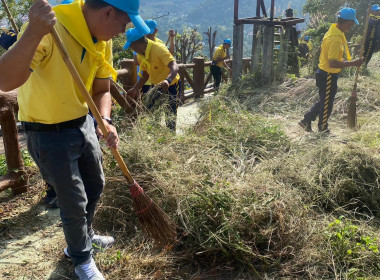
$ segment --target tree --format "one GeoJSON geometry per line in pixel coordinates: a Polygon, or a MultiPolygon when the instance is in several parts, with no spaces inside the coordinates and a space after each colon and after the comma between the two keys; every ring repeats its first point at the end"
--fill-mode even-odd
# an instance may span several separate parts
{"type": "Polygon", "coordinates": [[[175,43],[175,50],[176,60],[179,61],[184,64],[191,61],[196,54],[200,54],[202,49],[202,37],[195,27],[195,29],[188,28],[184,30],[183,31],[182,35],[177,33],[177,35],[175,43]]]}
{"type": "Polygon", "coordinates": [[[209,27],[207,32],[202,32],[207,35],[208,38],[209,52],[210,57],[209,55],[210,60],[212,59],[213,55],[213,51],[215,47],[215,41],[217,33],[216,29],[212,34],[212,27],[209,27]]]}
{"type": "MultiPolygon", "coordinates": [[[[10,0],[6,2],[10,12],[15,21],[16,24],[19,28],[26,21],[28,16],[29,10],[33,2],[33,0],[10,0]]],[[[11,24],[7,16],[7,14],[3,6],[1,10],[0,8],[0,20],[6,19],[8,23],[8,25],[11,29],[11,24]]]]}

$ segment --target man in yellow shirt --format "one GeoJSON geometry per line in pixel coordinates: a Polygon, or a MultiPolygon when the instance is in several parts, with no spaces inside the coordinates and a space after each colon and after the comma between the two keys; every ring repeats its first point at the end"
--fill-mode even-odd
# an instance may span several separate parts
{"type": "Polygon", "coordinates": [[[174,58],[166,47],[166,46],[145,38],[144,34],[143,34],[134,28],[128,30],[126,34],[127,38],[127,41],[124,47],[127,50],[130,46],[138,55],[138,59],[140,63],[141,77],[139,81],[128,91],[128,95],[136,99],[140,94],[140,90],[147,80],[149,79],[153,85],[158,85],[160,91],[168,94],[170,111],[171,115],[166,122],[167,127],[174,131],[176,127],[176,119],[178,103],[177,101],[180,93],[180,78],[178,73],[179,69],[177,64],[174,58]]]}
{"type": "Polygon", "coordinates": [[[362,63],[362,58],[352,62],[344,32],[349,32],[355,24],[359,24],[356,18],[356,11],[351,8],[343,8],[338,14],[338,23],[331,26],[329,30],[325,35],[322,42],[319,67],[316,74],[316,84],[319,89],[319,101],[304,115],[304,119],[299,122],[299,125],[308,132],[312,132],[311,122],[315,120],[319,116],[318,128],[321,133],[329,133],[328,124],[328,119],[332,111],[334,99],[337,92],[337,87],[338,73],[344,68],[353,66],[358,68],[362,63]],[[347,61],[343,60],[344,52],[346,57],[347,61]]]}
{"type": "Polygon", "coordinates": [[[232,43],[231,39],[225,39],[223,43],[215,50],[213,57],[212,63],[210,67],[210,70],[213,76],[214,82],[214,89],[218,90],[221,82],[222,74],[221,70],[222,71],[221,67],[223,66],[231,72],[231,70],[228,66],[225,60],[230,58],[229,54],[227,54],[229,49],[230,49],[232,43]]]}
{"type": "MultiPolygon", "coordinates": [[[[156,36],[156,35],[158,31],[157,27],[157,23],[155,20],[149,19],[144,21],[148,27],[149,27],[150,31],[149,33],[145,35],[146,38],[155,42],[165,45],[165,43],[156,36]]],[[[137,79],[139,80],[141,76],[140,65],[140,63],[137,57],[137,54],[134,50],[133,54],[134,62],[137,66],[137,79]]],[[[174,34],[169,32],[169,38],[170,40],[169,51],[173,56],[174,50],[174,34]]],[[[152,86],[152,84],[148,78],[148,81],[143,85],[142,90],[143,93],[147,93],[152,86]]]]}
{"type": "MultiPolygon", "coordinates": [[[[54,25],[64,44],[73,63],[95,102],[109,132],[106,142],[108,146],[116,148],[119,140],[117,132],[110,119],[111,111],[110,78],[116,74],[112,66],[112,45],[108,42],[112,37],[124,32],[127,24],[131,21],[146,34],[149,30],[138,14],[139,0],[124,1],[120,0],[76,0],[71,3],[52,8],[46,0],[35,0],[29,12],[29,22],[24,25],[17,41],[10,50],[0,58],[0,90],[7,91],[18,88],[19,118],[23,123],[27,134],[27,143],[29,152],[38,166],[44,180],[53,186],[57,194],[58,203],[67,246],[65,253],[70,256],[75,266],[75,272],[80,280],[100,280],[104,278],[96,266],[92,256],[94,244],[102,248],[110,246],[114,242],[113,238],[94,234],[92,224],[96,206],[104,187],[104,176],[102,166],[102,156],[92,119],[88,114],[88,108],[61,56],[50,34],[54,25]]],[[[100,130],[96,132],[102,137],[100,130]]]]}

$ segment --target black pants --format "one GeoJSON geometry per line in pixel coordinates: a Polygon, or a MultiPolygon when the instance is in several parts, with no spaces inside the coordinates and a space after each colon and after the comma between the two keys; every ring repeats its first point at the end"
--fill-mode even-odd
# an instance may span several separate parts
{"type": "MultiPolygon", "coordinates": [[[[180,96],[181,85],[181,81],[179,80],[178,82],[170,86],[169,87],[167,92],[162,94],[167,94],[168,96],[169,114],[166,118],[166,126],[172,130],[175,131],[176,127],[176,121],[179,96],[180,96]]],[[[156,95],[156,99],[155,97],[148,106],[148,109],[150,109],[154,106],[156,102],[160,97],[162,95],[156,95]]],[[[159,87],[158,91],[162,91],[161,87],[160,89],[159,87]]]]}
{"type": "Polygon", "coordinates": [[[216,65],[211,65],[210,68],[210,70],[213,76],[214,82],[214,89],[218,89],[220,85],[222,76],[221,69],[222,68],[216,65]]]}
{"type": "Polygon", "coordinates": [[[331,114],[336,93],[337,93],[337,86],[338,74],[329,73],[322,70],[318,69],[316,73],[316,84],[319,89],[319,101],[315,103],[313,107],[304,116],[304,120],[307,122],[315,121],[318,115],[319,117],[318,127],[320,131],[328,130],[328,119],[331,114]]]}

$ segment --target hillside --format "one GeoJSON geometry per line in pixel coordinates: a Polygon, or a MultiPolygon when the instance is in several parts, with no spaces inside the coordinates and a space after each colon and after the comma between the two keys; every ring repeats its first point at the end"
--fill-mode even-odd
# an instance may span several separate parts
{"type": "MultiPolygon", "coordinates": [[[[105,147],[104,164],[107,183],[97,214],[95,228],[101,232],[112,233],[116,238],[116,245],[111,249],[96,255],[96,262],[108,279],[207,279],[316,279],[380,279],[379,229],[380,186],[378,180],[380,174],[379,137],[380,108],[378,55],[370,64],[369,73],[359,80],[358,131],[351,131],[346,128],[347,102],[353,83],[353,73],[345,72],[339,81],[339,89],[330,123],[331,134],[307,133],[296,124],[318,95],[313,78],[288,79],[285,83],[260,88],[253,77],[248,76],[238,85],[227,85],[218,95],[201,101],[198,122],[180,135],[175,135],[160,125],[160,115],[144,114],[132,121],[119,110],[114,110],[114,117],[121,136],[120,152],[137,180],[178,225],[181,233],[180,241],[174,246],[161,250],[142,237],[123,176],[105,147]]],[[[34,176],[28,194],[12,198],[9,192],[0,193],[0,279],[73,279],[73,266],[63,258],[64,241],[56,211],[44,209],[41,199],[45,188],[39,176],[34,176]]]]}

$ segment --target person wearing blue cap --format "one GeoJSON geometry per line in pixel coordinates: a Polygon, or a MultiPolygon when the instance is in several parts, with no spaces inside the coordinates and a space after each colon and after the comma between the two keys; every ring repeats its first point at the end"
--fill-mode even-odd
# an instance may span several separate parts
{"type": "Polygon", "coordinates": [[[214,81],[214,85],[213,85],[215,90],[218,90],[221,82],[222,76],[222,69],[223,65],[231,74],[231,69],[224,60],[231,58],[228,52],[230,48],[232,43],[232,39],[225,39],[222,44],[218,47],[216,49],[214,53],[212,62],[210,68],[210,72],[212,73],[214,81]]]}
{"type": "Polygon", "coordinates": [[[332,111],[334,99],[338,88],[337,86],[338,74],[343,68],[350,67],[358,67],[362,64],[363,60],[359,59],[351,61],[351,56],[349,51],[345,33],[351,30],[354,25],[359,23],[356,18],[356,11],[351,8],[343,8],[338,14],[338,20],[337,24],[333,24],[325,35],[321,47],[321,51],[318,68],[316,75],[316,84],[319,89],[319,99],[299,123],[299,124],[306,132],[312,132],[311,122],[315,120],[319,115],[318,130],[322,133],[329,133],[328,124],[329,117],[332,111]],[[345,53],[346,60],[342,60],[345,53]]]}
{"type": "Polygon", "coordinates": [[[75,268],[75,272],[80,280],[100,280],[104,278],[93,260],[93,244],[98,248],[108,248],[114,241],[113,237],[94,234],[92,227],[96,206],[102,193],[105,182],[102,166],[102,155],[96,133],[104,138],[99,129],[95,131],[92,118],[88,114],[88,107],[50,34],[54,25],[74,65],[96,104],[109,133],[105,140],[108,147],[117,148],[119,140],[116,129],[111,120],[110,78],[116,78],[116,72],[112,66],[112,38],[125,31],[127,24],[132,21],[138,30],[145,35],[150,31],[139,15],[139,0],[77,0],[52,8],[47,0],[34,0],[29,12],[29,22],[25,23],[21,29],[17,41],[0,59],[0,90],[7,91],[18,88],[18,100],[19,110],[18,119],[22,122],[26,132],[28,150],[37,165],[44,180],[50,184],[56,192],[66,243],[65,254],[70,256],[75,268]]]}
{"type": "Polygon", "coordinates": [[[7,50],[16,42],[17,38],[17,34],[12,30],[8,30],[4,28],[3,27],[0,31],[0,46],[7,50]]]}
{"type": "Polygon", "coordinates": [[[377,4],[375,4],[371,6],[370,17],[368,25],[368,29],[366,37],[365,46],[363,57],[364,57],[364,62],[365,66],[367,66],[371,59],[374,52],[378,50],[380,46],[380,6],[377,4]]]}
{"type": "MultiPolygon", "coordinates": [[[[150,31],[149,33],[145,35],[146,38],[155,42],[165,45],[165,43],[156,36],[157,32],[158,32],[157,23],[156,21],[152,19],[147,19],[149,20],[145,20],[146,25],[149,27],[150,31]]],[[[139,80],[141,77],[140,64],[137,53],[134,50],[133,54],[134,62],[137,66],[137,79],[139,80]]],[[[147,93],[152,86],[152,84],[148,78],[148,81],[143,85],[142,90],[143,94],[147,93]]],[[[169,50],[172,55],[174,52],[174,43],[173,36],[169,35],[170,43],[170,44],[169,50]]]]}
{"type": "MultiPolygon", "coordinates": [[[[171,115],[167,118],[166,123],[167,127],[174,131],[176,128],[176,118],[177,114],[178,100],[180,93],[180,78],[178,73],[179,69],[175,60],[165,45],[153,41],[145,38],[144,34],[143,34],[134,28],[128,30],[126,33],[127,41],[124,47],[127,50],[130,46],[138,55],[138,59],[140,63],[141,76],[140,80],[126,93],[131,97],[135,99],[139,98],[141,89],[148,79],[150,80],[153,85],[157,85],[160,92],[169,94],[168,95],[170,111],[171,115]]],[[[153,107],[156,100],[152,100],[152,104],[148,107],[153,107]]]]}

